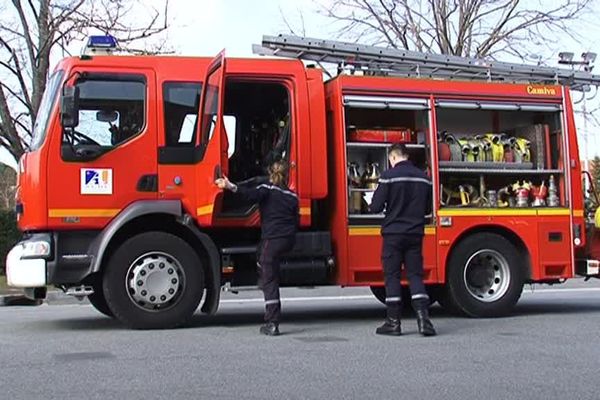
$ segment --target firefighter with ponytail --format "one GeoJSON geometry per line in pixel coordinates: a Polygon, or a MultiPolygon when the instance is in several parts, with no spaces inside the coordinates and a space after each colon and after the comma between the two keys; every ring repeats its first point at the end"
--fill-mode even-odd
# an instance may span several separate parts
{"type": "Polygon", "coordinates": [[[299,222],[299,202],[296,194],[287,187],[288,177],[288,165],[283,161],[275,161],[268,168],[269,182],[252,188],[246,188],[232,183],[225,177],[217,179],[214,183],[221,189],[229,190],[240,195],[247,201],[253,203],[258,203],[261,219],[261,238],[258,261],[260,286],[264,294],[266,312],[265,313],[265,323],[260,329],[261,333],[270,336],[279,336],[279,323],[281,311],[279,288],[279,270],[281,257],[294,247],[296,234],[299,222]]]}

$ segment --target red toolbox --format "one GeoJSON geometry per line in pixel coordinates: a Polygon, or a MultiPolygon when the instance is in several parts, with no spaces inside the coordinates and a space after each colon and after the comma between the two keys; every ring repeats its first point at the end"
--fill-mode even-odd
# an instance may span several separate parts
{"type": "Polygon", "coordinates": [[[349,131],[348,141],[353,142],[385,142],[389,143],[412,142],[414,141],[414,135],[413,131],[407,128],[397,128],[375,129],[353,129],[349,131]]]}

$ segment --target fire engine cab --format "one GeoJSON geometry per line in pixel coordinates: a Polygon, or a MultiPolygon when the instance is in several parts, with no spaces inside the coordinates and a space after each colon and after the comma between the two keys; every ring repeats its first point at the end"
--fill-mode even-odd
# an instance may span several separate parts
{"type": "Polygon", "coordinates": [[[454,312],[470,316],[496,316],[508,313],[517,302],[526,283],[559,283],[576,276],[599,277],[596,232],[584,214],[584,189],[570,92],[600,84],[600,77],[583,72],[481,61],[286,36],[266,37],[256,51],[276,58],[190,58],[184,57],[112,55],[107,49],[117,45],[110,40],[95,40],[96,50],[62,60],[50,76],[28,152],[20,159],[17,198],[18,221],[25,238],[7,255],[8,284],[23,288],[30,297],[44,298],[48,284],[59,287],[69,294],[88,297],[95,308],[133,328],[166,328],[186,325],[198,307],[207,314],[216,313],[221,290],[257,286],[256,248],[260,233],[257,205],[244,203],[233,193],[219,191],[213,180],[222,173],[242,185],[257,185],[265,180],[267,164],[278,158],[290,163],[289,187],[300,197],[301,228],[295,248],[286,256],[281,269],[281,286],[369,286],[380,301],[385,297],[380,259],[382,215],[369,213],[368,206],[381,172],[387,168],[387,150],[393,143],[406,142],[413,162],[428,173],[433,183],[433,214],[427,217],[424,244],[424,278],[432,299],[454,312]],[[301,60],[337,64],[338,74],[324,81],[323,70],[301,60]]]}

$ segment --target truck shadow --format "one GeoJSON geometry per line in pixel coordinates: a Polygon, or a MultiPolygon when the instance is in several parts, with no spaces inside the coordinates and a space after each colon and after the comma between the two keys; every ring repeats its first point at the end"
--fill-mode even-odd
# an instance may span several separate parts
{"type": "MultiPolygon", "coordinates": [[[[385,316],[385,309],[381,304],[341,305],[324,305],[283,307],[282,324],[306,325],[335,323],[339,324],[361,321],[369,325],[378,324],[385,316]]],[[[516,319],[535,316],[559,316],[583,314],[600,314],[600,300],[579,299],[529,300],[519,302],[514,311],[506,317],[516,319]]],[[[262,307],[254,306],[224,307],[214,316],[205,316],[198,311],[185,329],[217,327],[230,328],[256,326],[262,323],[263,313],[262,307]]],[[[44,321],[46,328],[63,330],[84,331],[120,330],[125,329],[118,321],[98,314],[89,317],[69,318],[63,318],[56,320],[44,321]]],[[[462,319],[474,324],[477,320],[453,315],[436,304],[430,308],[430,313],[433,320],[458,320],[462,319]]],[[[411,309],[404,311],[402,317],[409,320],[415,319],[411,309]]],[[[302,326],[296,326],[297,330],[302,330],[302,326]]],[[[494,318],[484,319],[491,322],[494,318]]]]}
{"type": "Polygon", "coordinates": [[[509,315],[513,317],[526,316],[547,315],[590,314],[600,314],[600,299],[595,299],[592,301],[584,299],[576,301],[572,301],[567,302],[558,300],[554,301],[535,302],[531,301],[518,303],[513,313],[509,315]]]}
{"type": "MultiPolygon", "coordinates": [[[[289,323],[308,323],[353,322],[358,320],[365,321],[378,321],[384,317],[385,311],[383,307],[378,305],[369,305],[358,308],[326,307],[314,307],[299,309],[284,309],[282,313],[282,324],[289,323]]],[[[255,307],[251,310],[223,310],[212,316],[204,316],[197,313],[189,326],[193,328],[198,327],[236,327],[250,325],[256,325],[263,322],[263,312],[255,307]]]]}
{"type": "MultiPolygon", "coordinates": [[[[359,308],[333,306],[321,306],[307,307],[300,310],[296,309],[283,310],[282,323],[337,323],[361,321],[371,324],[380,322],[385,316],[385,308],[381,305],[375,304],[363,305],[359,308]]],[[[529,317],[539,315],[555,315],[600,314],[600,301],[584,303],[585,300],[564,302],[564,300],[544,301],[527,301],[518,303],[513,312],[503,318],[512,318],[529,317]]],[[[262,312],[248,312],[240,310],[224,310],[213,316],[207,317],[197,313],[189,327],[235,327],[260,324],[262,320],[262,312]]],[[[477,321],[477,318],[469,318],[450,313],[435,303],[430,309],[430,314],[433,320],[458,319],[477,321]]],[[[402,312],[402,319],[414,319],[414,312],[409,307],[402,312]]],[[[490,320],[502,318],[502,317],[485,319],[490,320]]]]}

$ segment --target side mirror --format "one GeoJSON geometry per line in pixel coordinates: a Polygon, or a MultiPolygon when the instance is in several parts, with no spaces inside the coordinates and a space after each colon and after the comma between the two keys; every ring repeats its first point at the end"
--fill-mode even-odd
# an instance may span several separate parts
{"type": "Polygon", "coordinates": [[[65,86],[63,89],[61,99],[61,123],[64,128],[75,128],[79,123],[79,88],[75,86],[65,86]]]}
{"type": "Polygon", "coordinates": [[[96,120],[100,122],[112,123],[118,120],[119,116],[117,112],[115,111],[108,111],[104,110],[102,111],[98,111],[96,114],[96,120]]]}

